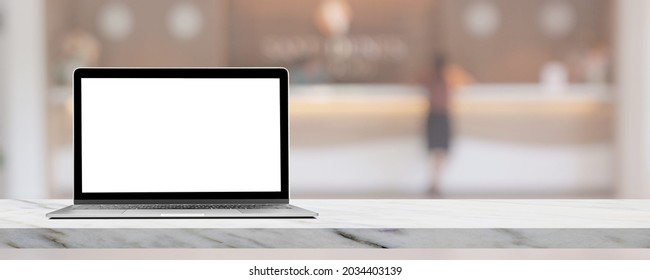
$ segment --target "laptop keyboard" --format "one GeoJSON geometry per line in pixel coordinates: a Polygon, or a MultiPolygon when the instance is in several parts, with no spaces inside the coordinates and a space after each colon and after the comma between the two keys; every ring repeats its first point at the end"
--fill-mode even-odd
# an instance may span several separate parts
{"type": "Polygon", "coordinates": [[[288,205],[282,204],[210,204],[102,204],[100,205],[76,205],[72,207],[75,209],[104,209],[109,210],[114,209],[118,210],[123,209],[151,209],[155,210],[160,209],[160,210],[169,209],[245,209],[292,209],[288,205]]]}

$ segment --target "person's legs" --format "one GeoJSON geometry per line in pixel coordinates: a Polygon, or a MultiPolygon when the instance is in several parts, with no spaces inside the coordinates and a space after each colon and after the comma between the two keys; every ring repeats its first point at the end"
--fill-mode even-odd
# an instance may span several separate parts
{"type": "Polygon", "coordinates": [[[447,159],[447,152],[443,149],[434,149],[431,153],[431,162],[432,166],[431,184],[429,191],[429,194],[436,195],[440,193],[440,184],[442,172],[443,172],[446,165],[447,159]]]}

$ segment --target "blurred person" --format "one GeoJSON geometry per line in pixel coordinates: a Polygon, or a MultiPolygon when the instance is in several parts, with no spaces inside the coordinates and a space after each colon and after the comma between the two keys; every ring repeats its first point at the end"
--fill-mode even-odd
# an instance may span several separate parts
{"type": "Polygon", "coordinates": [[[458,65],[448,63],[446,56],[443,54],[436,54],[433,59],[430,68],[419,80],[420,84],[423,86],[427,93],[428,103],[428,110],[426,118],[426,126],[427,146],[431,159],[431,184],[428,191],[429,195],[436,195],[440,193],[440,183],[443,171],[446,166],[451,143],[453,135],[451,115],[450,114],[450,93],[454,90],[459,87],[473,82],[473,78],[458,65]]]}
{"type": "Polygon", "coordinates": [[[98,65],[101,54],[101,44],[92,34],[80,28],[74,28],[73,30],[65,34],[62,40],[58,56],[60,56],[56,63],[55,79],[55,83],[59,85],[64,85],[68,86],[72,84],[72,78],[71,74],[77,67],[90,67],[98,65]]]}
{"type": "Polygon", "coordinates": [[[329,77],[324,67],[318,58],[314,57],[302,57],[295,62],[293,66],[290,67],[291,71],[291,82],[298,84],[318,84],[325,83],[329,81],[329,77]]]}
{"type": "Polygon", "coordinates": [[[608,76],[609,60],[609,51],[607,47],[604,43],[596,43],[588,50],[585,56],[583,63],[583,78],[584,82],[588,83],[599,84],[606,84],[608,76]]]}

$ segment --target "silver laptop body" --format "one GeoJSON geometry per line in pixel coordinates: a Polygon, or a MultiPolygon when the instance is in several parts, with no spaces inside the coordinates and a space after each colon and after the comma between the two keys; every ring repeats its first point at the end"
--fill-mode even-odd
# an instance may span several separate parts
{"type": "Polygon", "coordinates": [[[266,218],[313,218],[319,214],[289,204],[289,154],[288,71],[283,68],[78,68],[74,73],[74,205],[47,214],[47,218],[241,218],[245,217],[266,218]]]}

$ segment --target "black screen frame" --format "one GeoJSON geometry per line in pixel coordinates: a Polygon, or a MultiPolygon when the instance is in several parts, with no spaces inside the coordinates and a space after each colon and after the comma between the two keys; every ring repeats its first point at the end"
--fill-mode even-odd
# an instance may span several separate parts
{"type": "Polygon", "coordinates": [[[289,197],[289,111],[288,106],[289,92],[288,85],[289,74],[286,68],[77,68],[73,74],[73,96],[74,100],[73,127],[74,167],[74,204],[114,203],[235,203],[288,203],[289,197]],[[82,118],[81,114],[82,102],[81,82],[83,78],[223,78],[276,78],[280,80],[280,119],[281,187],[279,192],[172,192],[150,193],[135,192],[125,193],[82,193],[82,118]]]}

